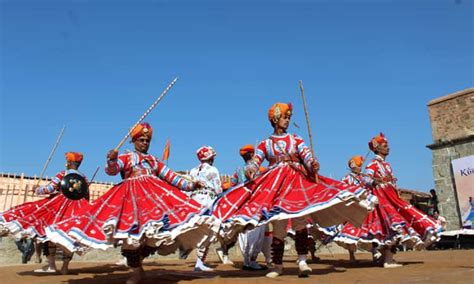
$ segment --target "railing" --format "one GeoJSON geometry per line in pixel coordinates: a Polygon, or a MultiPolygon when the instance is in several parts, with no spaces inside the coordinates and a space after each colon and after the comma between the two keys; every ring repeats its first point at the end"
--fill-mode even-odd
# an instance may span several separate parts
{"type": "MultiPolygon", "coordinates": [[[[38,183],[38,177],[28,177],[23,174],[0,173],[0,212],[8,209],[12,207],[26,202],[35,201],[44,198],[33,194],[33,187],[38,183]]],[[[92,201],[96,199],[109,189],[114,184],[109,182],[93,182],[90,186],[89,190],[90,192],[90,200],[92,201]]],[[[40,181],[40,185],[47,185],[51,180],[51,178],[45,177],[40,181]]]]}

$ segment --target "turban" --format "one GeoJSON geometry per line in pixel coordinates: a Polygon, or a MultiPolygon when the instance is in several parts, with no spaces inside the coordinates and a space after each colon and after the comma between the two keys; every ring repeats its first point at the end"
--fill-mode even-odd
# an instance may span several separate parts
{"type": "Polygon", "coordinates": [[[292,104],[290,103],[287,104],[283,103],[274,103],[276,104],[272,105],[268,112],[268,119],[272,122],[274,118],[278,119],[282,116],[280,115],[289,111],[291,115],[292,108],[292,104]]]}
{"type": "Polygon", "coordinates": [[[364,161],[364,158],[362,156],[358,155],[357,156],[353,156],[348,162],[349,169],[350,168],[359,167],[361,167],[364,161]]]}
{"type": "Polygon", "coordinates": [[[65,152],[66,161],[71,162],[82,162],[83,158],[83,154],[82,153],[72,152],[67,152],[66,154],[65,152]]]}
{"type": "Polygon", "coordinates": [[[380,133],[380,134],[372,138],[370,142],[368,143],[370,150],[375,151],[378,147],[379,145],[384,143],[388,143],[388,141],[385,137],[383,133],[380,133]]]}
{"type": "Polygon", "coordinates": [[[199,148],[196,153],[199,160],[200,161],[206,161],[217,155],[216,151],[210,146],[203,146],[199,148]]]}
{"type": "Polygon", "coordinates": [[[248,153],[254,153],[255,151],[254,147],[252,145],[248,144],[246,145],[242,147],[241,147],[239,151],[241,156],[243,156],[248,153]]]}
{"type": "Polygon", "coordinates": [[[139,124],[132,130],[131,134],[132,140],[133,141],[140,137],[145,135],[149,137],[151,140],[152,136],[153,130],[149,123],[145,123],[147,122],[143,122],[139,124]]]}

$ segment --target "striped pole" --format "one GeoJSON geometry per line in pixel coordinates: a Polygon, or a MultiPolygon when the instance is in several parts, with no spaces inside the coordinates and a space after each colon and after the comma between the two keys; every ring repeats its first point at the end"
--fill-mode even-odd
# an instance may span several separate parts
{"type": "Polygon", "coordinates": [[[115,148],[114,150],[117,151],[121,148],[126,141],[135,127],[143,121],[144,119],[162,99],[173,86],[175,84],[178,79],[178,77],[176,77],[166,88],[160,95],[153,103],[145,112],[133,126],[115,148]]]}

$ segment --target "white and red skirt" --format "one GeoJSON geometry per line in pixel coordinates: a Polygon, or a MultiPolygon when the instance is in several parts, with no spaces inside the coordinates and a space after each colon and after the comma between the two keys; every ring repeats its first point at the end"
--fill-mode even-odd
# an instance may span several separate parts
{"type": "Polygon", "coordinates": [[[36,238],[41,241],[46,241],[47,240],[45,229],[49,226],[75,216],[80,212],[89,210],[90,206],[89,202],[85,199],[75,200],[68,199],[62,194],[58,193],[58,194],[37,201],[24,203],[14,207],[0,214],[0,225],[7,229],[8,233],[13,235],[16,237],[23,237],[36,238]]]}
{"type": "Polygon", "coordinates": [[[318,184],[307,177],[299,167],[286,162],[283,162],[265,172],[253,180],[230,189],[214,203],[212,208],[213,216],[222,220],[222,229],[219,236],[225,240],[233,240],[239,232],[277,220],[291,219],[298,217],[305,217],[322,227],[327,227],[349,221],[355,224],[362,224],[370,209],[353,193],[357,191],[361,196],[365,189],[357,187],[352,187],[338,181],[327,178],[320,175],[318,184]]]}
{"type": "Polygon", "coordinates": [[[214,217],[202,215],[207,209],[189,197],[185,193],[154,176],[140,176],[126,179],[109,190],[92,204],[90,210],[85,211],[76,218],[62,222],[48,228],[47,233],[51,240],[58,243],[70,251],[80,253],[85,252],[89,248],[106,249],[122,241],[139,246],[144,243],[158,249],[158,253],[164,255],[172,253],[178,248],[188,249],[195,248],[197,244],[205,240],[210,231],[218,231],[219,224],[214,217]]]}
{"type": "Polygon", "coordinates": [[[334,239],[336,243],[346,248],[358,248],[370,251],[374,246],[381,247],[391,246],[398,244],[405,245],[410,248],[421,249],[431,244],[439,239],[438,235],[440,229],[435,220],[413,206],[407,203],[399,197],[396,188],[389,183],[377,187],[373,190],[373,194],[377,197],[379,202],[375,209],[367,217],[360,228],[355,227],[354,225],[349,223],[345,224],[340,233],[334,239]]]}

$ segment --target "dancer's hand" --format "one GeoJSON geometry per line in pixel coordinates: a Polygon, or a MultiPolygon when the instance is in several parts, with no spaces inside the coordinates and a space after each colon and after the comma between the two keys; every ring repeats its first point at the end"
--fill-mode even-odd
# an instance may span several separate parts
{"type": "Polygon", "coordinates": [[[320,169],[320,165],[318,161],[314,160],[313,160],[311,164],[311,168],[313,172],[313,173],[317,174],[318,173],[320,169]]]}
{"type": "Polygon", "coordinates": [[[107,161],[115,161],[117,159],[118,155],[118,150],[112,149],[114,150],[110,150],[107,154],[107,161]]]}
{"type": "Polygon", "coordinates": [[[256,171],[252,168],[248,168],[245,170],[245,174],[248,179],[251,180],[253,179],[256,173],[256,171]]]}
{"type": "Polygon", "coordinates": [[[38,185],[34,185],[32,188],[32,192],[36,194],[37,189],[41,187],[38,185]]]}
{"type": "Polygon", "coordinates": [[[193,181],[193,188],[196,189],[200,189],[205,187],[205,184],[203,182],[199,181],[195,181],[194,183],[193,181]]]}

